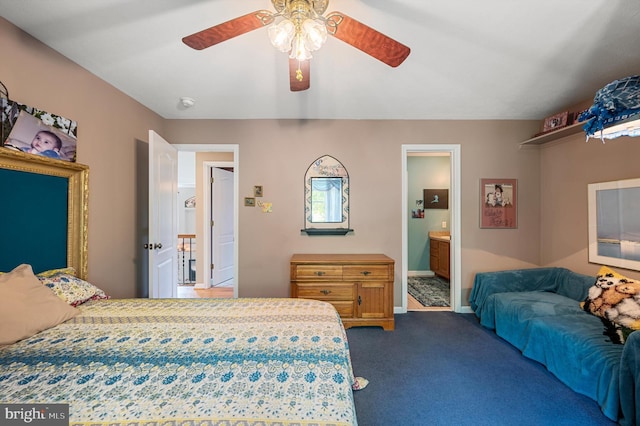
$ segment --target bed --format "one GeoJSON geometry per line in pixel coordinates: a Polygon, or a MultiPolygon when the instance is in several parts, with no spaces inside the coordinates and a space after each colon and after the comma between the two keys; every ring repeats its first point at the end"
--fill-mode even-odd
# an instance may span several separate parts
{"type": "MultiPolygon", "coordinates": [[[[86,214],[75,210],[86,186],[70,183],[67,193],[73,218],[67,221],[64,246],[66,261],[62,268],[48,270],[25,263],[0,276],[0,313],[2,334],[20,327],[12,324],[53,319],[8,340],[0,340],[0,404],[17,404],[25,409],[44,404],[68,404],[68,422],[72,425],[357,425],[352,392],[365,384],[353,374],[346,335],[338,314],[331,304],[315,300],[258,298],[222,299],[111,299],[76,271],[86,271],[86,245],[75,228],[86,225],[86,214]]],[[[86,169],[70,172],[68,179],[85,178],[86,169]]],[[[62,161],[46,159],[47,168],[62,161]]],[[[0,168],[8,163],[0,151],[0,168]]],[[[12,165],[20,153],[10,153],[12,165]]]]}
{"type": "Polygon", "coordinates": [[[91,301],[77,307],[80,313],[72,319],[0,350],[0,401],[4,403],[69,403],[71,425],[107,424],[112,425],[182,424],[232,424],[255,425],[282,424],[354,425],[356,421],[351,388],[353,381],[346,338],[331,304],[298,299],[111,299],[91,301]]]}

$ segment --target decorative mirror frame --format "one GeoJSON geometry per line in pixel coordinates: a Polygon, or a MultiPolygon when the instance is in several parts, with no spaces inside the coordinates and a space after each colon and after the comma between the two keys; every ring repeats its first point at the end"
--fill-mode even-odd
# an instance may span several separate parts
{"type": "MultiPolygon", "coordinates": [[[[89,166],[77,163],[51,159],[44,157],[32,155],[5,148],[0,148],[0,169],[4,169],[46,176],[66,178],[68,183],[67,206],[66,252],[67,264],[58,267],[73,267],[76,271],[77,276],[82,279],[87,279],[88,259],[88,243],[87,239],[88,227],[88,188],[89,166]]],[[[24,209],[19,206],[11,206],[11,200],[2,200],[4,218],[11,217],[11,214],[24,214],[24,209]]],[[[32,238],[38,242],[38,236],[28,236],[28,230],[25,230],[25,238],[32,238]]],[[[31,263],[36,259],[25,259],[21,263],[31,263]]]]}
{"type": "Polygon", "coordinates": [[[329,155],[324,155],[315,160],[308,168],[305,174],[304,183],[304,195],[305,205],[304,214],[305,228],[301,230],[309,235],[345,235],[354,229],[350,229],[349,220],[349,176],[347,171],[343,164],[335,158],[329,155]],[[340,177],[342,180],[342,222],[312,222],[311,211],[311,202],[312,191],[311,187],[312,179],[318,177],[340,177]]]}

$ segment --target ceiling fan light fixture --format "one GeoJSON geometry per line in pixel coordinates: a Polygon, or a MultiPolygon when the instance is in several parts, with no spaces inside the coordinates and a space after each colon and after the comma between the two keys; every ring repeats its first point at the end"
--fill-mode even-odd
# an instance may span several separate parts
{"type": "Polygon", "coordinates": [[[306,47],[309,51],[314,51],[320,49],[327,39],[327,31],[326,26],[323,21],[316,19],[317,20],[308,19],[303,22],[302,27],[302,33],[305,39],[305,43],[306,47]]]}
{"type": "Polygon", "coordinates": [[[281,52],[288,52],[291,50],[292,44],[295,34],[295,25],[289,20],[286,19],[276,24],[275,23],[268,28],[268,35],[273,46],[281,52]]]}
{"type": "Polygon", "coordinates": [[[294,39],[289,58],[294,59],[301,61],[305,61],[311,59],[312,57],[311,53],[309,49],[307,49],[304,37],[301,33],[297,33],[294,39]]]}
{"type": "Polygon", "coordinates": [[[310,66],[311,52],[319,50],[324,44],[329,34],[374,58],[392,67],[398,67],[410,53],[410,48],[366,25],[340,12],[331,12],[325,15],[329,0],[271,0],[275,13],[268,10],[257,10],[187,36],[181,40],[188,46],[198,51],[260,28],[268,27],[268,35],[272,45],[280,51],[288,53],[289,59],[289,78],[291,91],[295,92],[310,89],[310,66]]]}
{"type": "Polygon", "coordinates": [[[301,61],[308,60],[312,58],[311,52],[320,49],[326,41],[328,33],[324,22],[319,19],[306,19],[301,23],[296,24],[288,19],[283,19],[279,23],[275,23],[268,28],[268,35],[273,46],[280,51],[290,53],[290,58],[301,61]]]}

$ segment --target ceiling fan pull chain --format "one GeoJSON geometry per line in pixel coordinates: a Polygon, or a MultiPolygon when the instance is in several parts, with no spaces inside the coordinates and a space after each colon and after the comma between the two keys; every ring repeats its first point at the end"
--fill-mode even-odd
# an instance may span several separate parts
{"type": "Polygon", "coordinates": [[[300,65],[300,61],[298,61],[298,66],[296,72],[296,79],[301,82],[304,79],[302,71],[300,65]]]}

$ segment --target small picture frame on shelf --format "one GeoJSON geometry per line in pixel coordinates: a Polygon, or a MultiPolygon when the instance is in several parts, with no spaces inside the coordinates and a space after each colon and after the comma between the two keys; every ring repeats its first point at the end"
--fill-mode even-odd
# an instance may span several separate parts
{"type": "Polygon", "coordinates": [[[567,126],[569,113],[568,111],[564,111],[564,112],[548,117],[545,119],[543,127],[543,132],[548,132],[560,129],[567,126]]]}
{"type": "Polygon", "coordinates": [[[583,110],[572,113],[572,123],[570,124],[576,124],[580,122],[579,119],[582,114],[588,111],[587,110],[586,108],[585,110],[583,110]]]}

